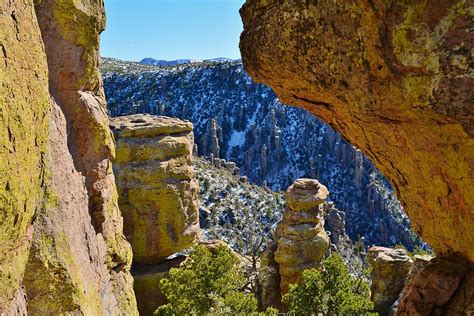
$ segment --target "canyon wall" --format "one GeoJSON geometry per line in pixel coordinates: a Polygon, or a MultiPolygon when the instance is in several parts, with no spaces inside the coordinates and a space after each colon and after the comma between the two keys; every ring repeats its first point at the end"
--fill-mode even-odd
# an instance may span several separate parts
{"type": "Polygon", "coordinates": [[[192,121],[199,155],[224,158],[236,163],[242,175],[247,176],[250,182],[279,191],[284,191],[299,177],[317,178],[328,187],[331,193],[330,198],[338,209],[347,213],[347,233],[354,241],[363,236],[367,244],[391,246],[402,242],[409,250],[420,243],[420,239],[412,231],[407,216],[386,180],[368,159],[358,150],[343,140],[337,132],[303,109],[283,105],[270,88],[252,80],[244,70],[240,62],[200,63],[162,68],[149,66],[103,57],[101,66],[108,106],[112,116],[139,113],[147,113],[181,118],[192,121]]]}
{"type": "Polygon", "coordinates": [[[472,74],[473,66],[471,53],[474,46],[473,24],[474,10],[470,1],[357,1],[336,3],[332,1],[261,1],[247,0],[241,10],[244,27],[240,44],[245,69],[256,80],[270,85],[284,103],[302,107],[325,121],[370,157],[391,183],[411,220],[413,227],[435,250],[439,260],[429,264],[412,279],[398,307],[400,313],[463,312],[472,311],[472,296],[462,293],[473,293],[470,278],[474,260],[474,218],[472,189],[474,185],[474,134],[472,93],[474,80],[472,74]],[[446,271],[457,262],[467,264],[466,268],[455,272],[450,288],[427,285],[425,275],[440,283],[452,276],[446,271]]]}
{"type": "Polygon", "coordinates": [[[105,25],[103,2],[98,0],[78,1],[68,0],[64,1],[42,0],[34,6],[33,1],[3,1],[0,8],[1,19],[2,73],[2,100],[0,116],[1,144],[0,149],[1,167],[0,212],[3,216],[1,229],[0,274],[0,314],[40,314],[135,315],[137,312],[130,271],[131,263],[131,247],[122,234],[122,218],[118,209],[117,194],[111,161],[115,154],[113,138],[108,126],[108,115],[98,67],[99,55],[99,35],[105,25]]]}
{"type": "Polygon", "coordinates": [[[414,229],[441,255],[459,253],[474,262],[474,235],[472,231],[474,221],[472,188],[474,184],[474,132],[472,98],[473,85],[471,55],[473,44],[472,26],[474,13],[468,1],[421,1],[411,4],[400,4],[396,1],[361,1],[335,5],[333,1],[304,2],[292,1],[247,1],[241,10],[244,26],[240,45],[245,69],[255,79],[271,86],[283,102],[303,107],[329,124],[370,157],[391,183],[409,215],[414,229]]]}
{"type": "Polygon", "coordinates": [[[46,154],[48,138],[48,112],[50,106],[47,65],[40,33],[32,3],[27,1],[22,2],[0,1],[0,78],[2,82],[0,89],[0,235],[0,313],[25,312],[26,306],[22,282],[33,230],[32,223],[35,215],[44,209],[46,182],[48,175],[46,154]]]}

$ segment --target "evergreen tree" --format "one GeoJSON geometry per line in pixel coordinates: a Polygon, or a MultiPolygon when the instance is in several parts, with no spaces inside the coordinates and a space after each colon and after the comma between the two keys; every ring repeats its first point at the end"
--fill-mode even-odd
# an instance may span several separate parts
{"type": "Polygon", "coordinates": [[[337,253],[334,253],[323,262],[323,269],[310,269],[303,272],[300,284],[295,284],[291,285],[289,291],[283,298],[284,303],[288,306],[290,315],[312,315],[316,314],[331,315],[362,314],[367,313],[373,309],[373,304],[369,299],[370,292],[368,282],[361,279],[357,279],[351,276],[348,269],[340,257],[337,253]]]}
{"type": "Polygon", "coordinates": [[[202,246],[196,246],[181,267],[171,269],[168,278],[161,281],[161,288],[169,303],[160,307],[155,311],[155,315],[246,315],[255,314],[257,307],[257,302],[254,295],[241,291],[247,281],[239,265],[239,260],[228,247],[222,245],[217,247],[213,252],[202,246]]]}

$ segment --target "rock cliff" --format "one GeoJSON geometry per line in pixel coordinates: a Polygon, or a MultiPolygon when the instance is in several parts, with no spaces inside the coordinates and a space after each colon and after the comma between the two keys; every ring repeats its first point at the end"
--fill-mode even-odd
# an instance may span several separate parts
{"type": "Polygon", "coordinates": [[[462,262],[469,262],[467,270],[471,271],[474,260],[474,211],[474,196],[471,191],[474,184],[474,131],[472,102],[473,78],[473,65],[472,61],[474,10],[469,0],[400,2],[396,1],[360,1],[337,3],[330,1],[265,1],[247,0],[241,11],[244,27],[240,44],[245,69],[256,80],[270,85],[284,103],[302,107],[321,118],[367,155],[389,180],[412,222],[413,227],[434,249],[439,258],[414,276],[399,306],[400,313],[452,312],[453,304],[457,306],[455,310],[470,313],[470,297],[450,297],[454,293],[470,293],[472,285],[465,270],[455,272],[451,268],[462,262]],[[433,282],[429,283],[428,276],[440,284],[445,280],[450,286],[433,286],[433,282]]]}
{"type": "Polygon", "coordinates": [[[191,123],[172,118],[139,114],[135,115],[118,117],[111,120],[111,128],[115,136],[117,147],[117,153],[114,163],[114,170],[116,175],[120,208],[124,217],[125,234],[132,246],[135,264],[155,264],[175,253],[190,247],[199,235],[199,219],[198,215],[199,203],[199,188],[192,165],[193,135],[191,123]]]}
{"type": "Polygon", "coordinates": [[[474,13],[469,1],[422,1],[408,4],[395,1],[366,1],[336,4],[332,1],[305,2],[258,1],[250,0],[240,9],[244,25],[240,46],[246,71],[256,80],[270,85],[284,103],[300,106],[324,120],[370,157],[391,183],[410,217],[414,229],[441,255],[457,253],[474,262],[473,206],[474,196],[471,192],[474,184],[474,130],[472,104],[472,89],[473,85],[471,53],[473,43],[472,26],[474,13]]]}
{"type": "Polygon", "coordinates": [[[0,111],[1,146],[0,189],[1,238],[0,251],[0,314],[45,314],[137,315],[130,271],[131,261],[131,249],[122,232],[122,220],[117,202],[117,194],[111,164],[115,151],[112,135],[108,127],[108,116],[98,68],[99,35],[104,27],[104,11],[102,1],[90,0],[80,2],[69,0],[63,1],[43,0],[34,5],[32,1],[4,1],[0,4],[1,48],[2,100],[0,111]]]}
{"type": "Polygon", "coordinates": [[[319,267],[321,261],[330,245],[329,238],[324,229],[323,204],[327,198],[329,193],[326,187],[316,180],[310,179],[297,179],[288,189],[286,193],[287,207],[284,212],[282,221],[279,224],[275,233],[275,238],[277,246],[275,252],[275,261],[278,265],[278,269],[280,277],[280,292],[283,296],[287,291],[290,284],[294,284],[299,282],[303,270],[319,267]]]}
{"type": "Polygon", "coordinates": [[[33,230],[32,222],[36,213],[42,212],[46,198],[45,178],[49,172],[47,164],[48,124],[50,101],[48,89],[48,77],[47,64],[40,32],[31,1],[10,3],[3,0],[0,4],[0,77],[2,82],[0,89],[0,217],[0,229],[0,312],[13,314],[16,309],[20,313],[27,309],[22,282],[33,230]]]}

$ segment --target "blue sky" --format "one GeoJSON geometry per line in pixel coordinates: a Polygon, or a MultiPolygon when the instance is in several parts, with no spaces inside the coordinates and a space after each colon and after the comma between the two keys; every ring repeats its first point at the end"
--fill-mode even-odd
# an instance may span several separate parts
{"type": "Polygon", "coordinates": [[[107,20],[107,27],[101,38],[101,55],[105,57],[113,57],[125,60],[138,61],[145,57],[150,57],[169,60],[182,58],[199,59],[206,59],[218,57],[240,58],[240,53],[238,47],[239,37],[242,30],[242,25],[238,10],[245,0],[105,0],[107,20]]]}

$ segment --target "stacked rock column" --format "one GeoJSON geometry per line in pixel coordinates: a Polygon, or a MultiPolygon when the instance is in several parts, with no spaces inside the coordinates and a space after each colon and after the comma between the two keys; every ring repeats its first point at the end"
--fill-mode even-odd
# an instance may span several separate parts
{"type": "Polygon", "coordinates": [[[119,195],[119,204],[124,217],[124,229],[125,235],[132,245],[133,257],[132,273],[135,279],[134,287],[140,315],[150,315],[163,299],[158,287],[159,280],[165,276],[170,267],[180,263],[180,258],[170,261],[167,257],[190,247],[199,235],[198,197],[199,189],[192,163],[192,155],[194,143],[193,128],[191,122],[166,117],[137,114],[129,116],[118,117],[111,119],[111,127],[116,139],[117,151],[114,167],[119,195]]]}
{"type": "Polygon", "coordinates": [[[323,204],[329,193],[326,187],[313,179],[298,179],[288,189],[286,193],[287,207],[284,213],[282,221],[279,224],[276,233],[276,238],[277,248],[275,252],[275,260],[278,264],[280,277],[280,290],[282,295],[286,294],[290,284],[299,283],[303,270],[319,267],[321,261],[329,247],[329,238],[324,229],[323,208],[323,204]]]}

